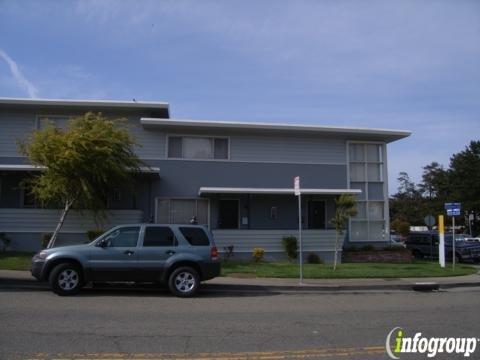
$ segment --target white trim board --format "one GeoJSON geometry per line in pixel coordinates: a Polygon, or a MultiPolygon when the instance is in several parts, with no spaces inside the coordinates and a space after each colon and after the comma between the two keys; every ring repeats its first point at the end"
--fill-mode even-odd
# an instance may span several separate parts
{"type": "MultiPolygon", "coordinates": [[[[199,196],[206,194],[281,194],[294,195],[294,188],[250,188],[216,187],[200,187],[199,192],[199,196]]],[[[305,189],[301,189],[302,194],[334,195],[349,194],[360,194],[362,191],[359,189],[312,189],[307,188],[305,189]]]]}

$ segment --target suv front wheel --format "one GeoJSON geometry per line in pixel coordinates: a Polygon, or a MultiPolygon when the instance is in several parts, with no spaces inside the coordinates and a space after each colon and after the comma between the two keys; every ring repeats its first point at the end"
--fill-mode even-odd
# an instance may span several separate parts
{"type": "Polygon", "coordinates": [[[53,268],[50,274],[49,279],[49,283],[52,291],[59,295],[63,296],[76,294],[82,288],[83,284],[83,280],[81,270],[77,265],[70,263],[61,263],[53,268]]]}
{"type": "Polygon", "coordinates": [[[194,295],[197,291],[199,287],[200,283],[200,279],[198,274],[196,270],[190,267],[179,267],[172,272],[169,277],[168,284],[170,291],[175,295],[179,297],[190,297],[194,295]]]}

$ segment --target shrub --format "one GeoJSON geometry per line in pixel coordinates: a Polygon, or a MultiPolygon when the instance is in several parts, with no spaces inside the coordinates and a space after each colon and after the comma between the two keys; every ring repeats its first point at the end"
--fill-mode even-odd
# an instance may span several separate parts
{"type": "Polygon", "coordinates": [[[286,236],[282,238],[282,243],[285,250],[289,259],[296,259],[297,257],[297,248],[298,250],[297,242],[297,238],[294,236],[286,236]]]}
{"type": "Polygon", "coordinates": [[[345,249],[346,251],[350,251],[353,252],[358,251],[358,250],[357,246],[353,245],[351,245],[346,248],[345,249]]]}
{"type": "Polygon", "coordinates": [[[41,245],[42,249],[45,249],[47,246],[53,234],[51,233],[43,233],[41,237],[41,245]]]}
{"type": "Polygon", "coordinates": [[[383,249],[383,250],[388,251],[405,251],[406,249],[406,248],[400,245],[391,245],[393,246],[388,246],[383,249]]]}
{"type": "Polygon", "coordinates": [[[406,221],[405,220],[400,218],[395,218],[391,223],[391,227],[395,232],[396,233],[404,237],[408,236],[410,232],[410,224],[406,221]]]}
{"type": "Polygon", "coordinates": [[[263,248],[254,248],[253,251],[252,256],[253,260],[257,263],[263,260],[264,255],[265,251],[263,248]]]}
{"type": "Polygon", "coordinates": [[[307,258],[307,262],[310,264],[321,264],[323,263],[319,256],[315,253],[312,252],[308,254],[307,258]]]}
{"type": "Polygon", "coordinates": [[[228,261],[230,258],[234,256],[234,247],[233,245],[229,245],[229,246],[223,248],[224,250],[224,261],[228,261]]]}
{"type": "Polygon", "coordinates": [[[101,229],[91,229],[86,232],[88,239],[91,241],[95,239],[104,233],[105,231],[101,229]]]}
{"type": "Polygon", "coordinates": [[[361,247],[360,250],[363,251],[374,251],[375,249],[376,248],[372,245],[365,245],[361,247]]]}
{"type": "Polygon", "coordinates": [[[0,233],[0,240],[2,243],[2,251],[5,252],[7,248],[11,243],[11,240],[7,237],[5,233],[0,233]]]}

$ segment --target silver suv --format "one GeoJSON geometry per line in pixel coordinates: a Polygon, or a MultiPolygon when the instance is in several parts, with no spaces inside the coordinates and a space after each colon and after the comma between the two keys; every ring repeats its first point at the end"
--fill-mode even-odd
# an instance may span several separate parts
{"type": "Polygon", "coordinates": [[[88,244],[58,247],[43,250],[33,256],[31,274],[40,281],[48,281],[52,290],[59,295],[71,295],[77,293],[87,282],[130,282],[167,284],[173,294],[180,297],[193,296],[197,291],[201,282],[220,275],[220,259],[211,233],[205,226],[189,225],[134,224],[115,227],[88,244]]]}

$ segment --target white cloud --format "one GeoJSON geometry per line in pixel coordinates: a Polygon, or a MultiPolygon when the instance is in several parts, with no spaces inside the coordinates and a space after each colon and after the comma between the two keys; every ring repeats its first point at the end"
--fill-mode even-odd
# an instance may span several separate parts
{"type": "Polygon", "coordinates": [[[10,69],[12,75],[16,81],[17,84],[25,90],[30,98],[38,98],[38,91],[36,87],[25,77],[18,67],[17,63],[10,57],[7,53],[0,49],[0,57],[6,62],[10,69]]]}

